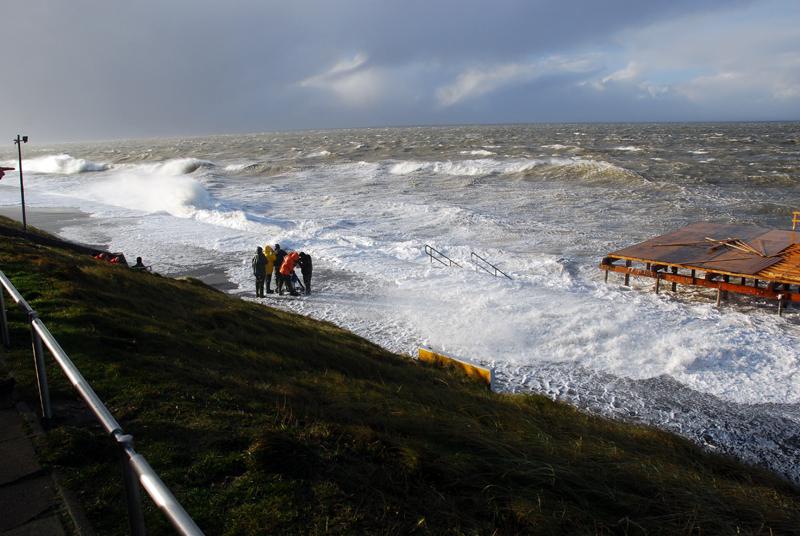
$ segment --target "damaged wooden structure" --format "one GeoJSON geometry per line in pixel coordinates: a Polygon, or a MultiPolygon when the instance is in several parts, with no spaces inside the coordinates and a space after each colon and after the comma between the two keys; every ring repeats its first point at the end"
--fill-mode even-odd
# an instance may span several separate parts
{"type": "Polygon", "coordinates": [[[788,303],[800,303],[800,230],[789,231],[770,229],[749,225],[729,225],[703,222],[692,224],[672,232],[608,254],[600,263],[607,282],[609,271],[624,274],[624,285],[630,285],[630,275],[655,278],[655,290],[658,294],[662,282],[670,282],[672,291],[676,291],[678,284],[717,289],[717,305],[731,292],[777,301],[779,315],[788,303]]]}

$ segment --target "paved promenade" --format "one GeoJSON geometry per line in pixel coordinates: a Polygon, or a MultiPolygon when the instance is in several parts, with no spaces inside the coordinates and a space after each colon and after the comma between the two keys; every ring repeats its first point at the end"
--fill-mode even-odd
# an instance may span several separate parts
{"type": "Polygon", "coordinates": [[[0,536],[63,536],[67,534],[59,517],[64,508],[61,502],[50,474],[42,468],[38,462],[33,446],[30,429],[11,401],[11,393],[0,393],[0,536]]]}

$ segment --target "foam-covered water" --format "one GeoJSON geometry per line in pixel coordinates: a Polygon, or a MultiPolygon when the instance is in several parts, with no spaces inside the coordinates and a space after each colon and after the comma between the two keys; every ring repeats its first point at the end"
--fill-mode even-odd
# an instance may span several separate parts
{"type": "MultiPolygon", "coordinates": [[[[63,236],[142,256],[162,274],[181,274],[212,266],[225,272],[243,298],[255,300],[249,262],[255,247],[268,243],[308,252],[315,258],[314,295],[301,299],[268,298],[261,301],[337,323],[393,350],[412,353],[423,344],[495,367],[501,390],[540,392],[596,412],[652,424],[681,433],[708,447],[760,463],[800,482],[800,315],[795,309],[778,318],[773,304],[736,298],[718,310],[710,293],[687,289],[655,296],[648,281],[634,282],[634,291],[621,287],[613,274],[608,285],[596,265],[605,253],[699,220],[750,223],[786,229],[792,209],[800,209],[800,124],[718,124],[714,125],[561,125],[347,130],[119,142],[39,148],[25,145],[26,202],[33,207],[74,207],[92,215],[89,223],[63,228],[63,236]],[[496,278],[470,268],[472,251],[492,261],[514,279],[496,278]],[[422,251],[429,243],[465,267],[461,269],[432,264],[422,251]]],[[[19,192],[13,171],[0,184],[0,205],[17,205],[19,192]]],[[[0,154],[2,165],[16,166],[13,153],[0,154]]]]}

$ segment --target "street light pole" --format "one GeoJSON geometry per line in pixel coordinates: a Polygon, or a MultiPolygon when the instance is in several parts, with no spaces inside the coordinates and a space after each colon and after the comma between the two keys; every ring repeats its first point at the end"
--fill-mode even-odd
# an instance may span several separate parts
{"type": "Polygon", "coordinates": [[[18,147],[19,169],[22,214],[23,230],[27,232],[26,216],[24,195],[23,174],[22,166],[21,143],[28,143],[28,136],[20,136],[19,133],[13,141],[18,147]]]}

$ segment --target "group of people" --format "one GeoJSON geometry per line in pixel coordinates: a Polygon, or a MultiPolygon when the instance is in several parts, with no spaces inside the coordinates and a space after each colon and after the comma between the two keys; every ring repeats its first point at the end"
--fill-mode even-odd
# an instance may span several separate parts
{"type": "Polygon", "coordinates": [[[295,282],[306,295],[311,294],[312,261],[311,256],[303,252],[291,251],[287,252],[281,248],[279,244],[275,244],[274,248],[268,245],[263,248],[258,246],[255,255],[252,260],[252,267],[256,282],[256,297],[265,297],[265,286],[267,295],[276,292],[282,296],[287,289],[292,296],[299,295],[295,287],[295,282]],[[295,273],[296,266],[300,267],[303,279],[302,284],[295,273]],[[273,272],[275,276],[276,286],[275,292],[270,288],[273,272]]]}

